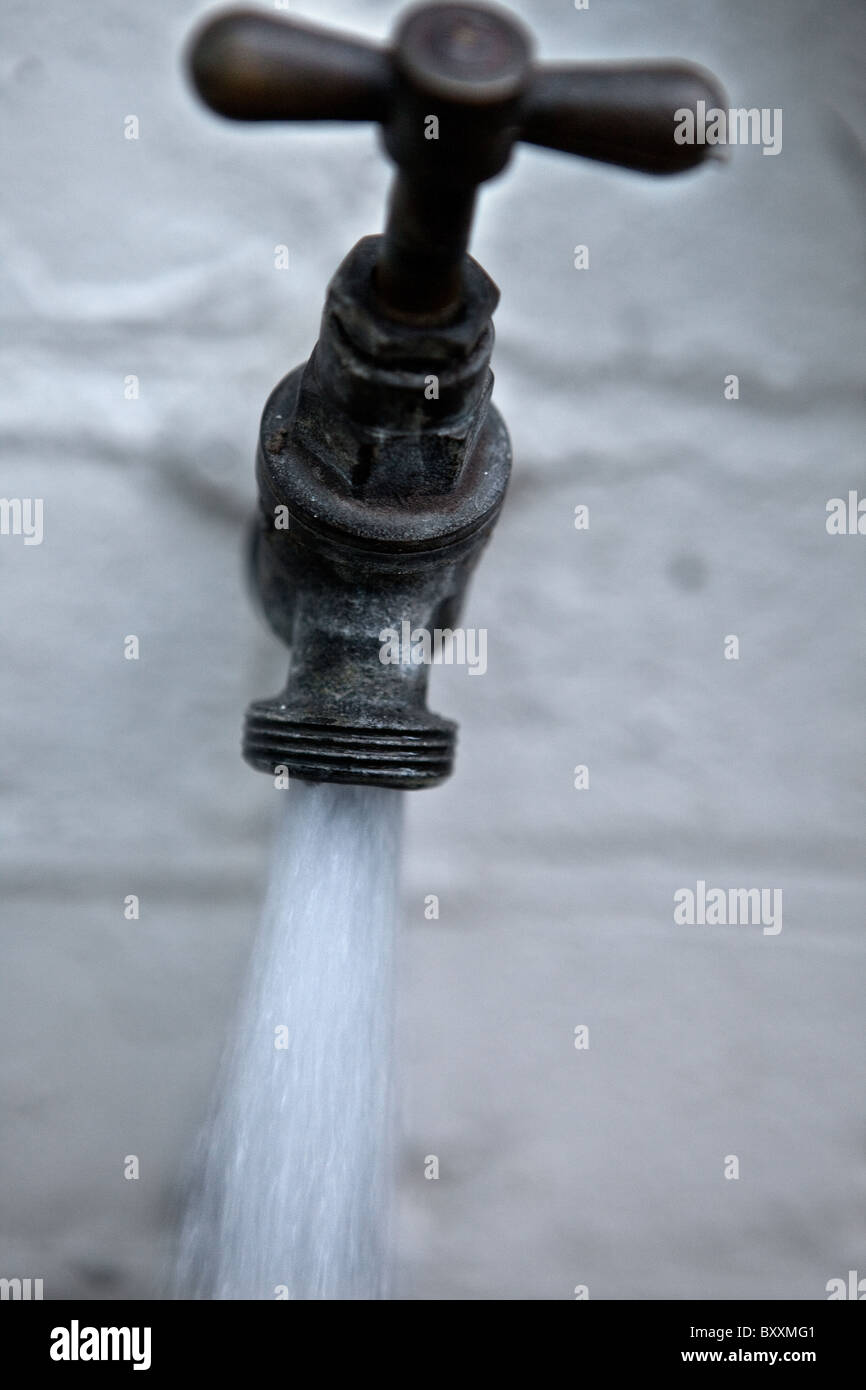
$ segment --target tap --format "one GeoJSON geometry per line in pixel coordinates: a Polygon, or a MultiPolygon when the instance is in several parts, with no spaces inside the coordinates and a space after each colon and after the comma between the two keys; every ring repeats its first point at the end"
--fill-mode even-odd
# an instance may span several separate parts
{"type": "Polygon", "coordinates": [[[379,123],[385,151],[396,167],[384,233],[362,238],[341,263],[328,288],[318,341],[308,361],[281,379],[264,407],[255,465],[259,497],[253,560],[255,583],[269,624],[290,650],[289,682],[279,695],[251,703],[245,720],[244,757],[258,770],[306,779],[413,789],[439,784],[453,768],[457,725],[427,709],[428,660],[383,660],[384,633],[453,633],[461,615],[468,582],[503,506],[512,462],[508,431],[492,400],[493,317],[500,291],[467,251],[479,187],[502,173],[519,141],[659,176],[684,172],[719,152],[716,146],[675,142],[675,113],[726,104],[715,77],[688,63],[555,64],[535,62],[531,37],[514,15],[496,6],[448,3],[415,5],[400,18],[388,48],[266,13],[230,10],[208,19],[190,43],[189,68],[196,91],[213,112],[238,121],[367,121],[379,123]]]}

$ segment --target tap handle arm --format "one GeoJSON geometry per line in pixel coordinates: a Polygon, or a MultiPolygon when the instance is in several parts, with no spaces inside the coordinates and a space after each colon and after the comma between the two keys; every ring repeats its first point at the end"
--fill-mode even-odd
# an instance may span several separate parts
{"type": "Polygon", "coordinates": [[[676,113],[685,109],[694,113],[700,100],[706,110],[726,100],[714,76],[696,65],[680,62],[631,62],[618,64],[576,65],[543,65],[536,67],[526,100],[520,139],[526,142],[647,173],[671,174],[688,170],[719,151],[714,145],[678,143],[675,139],[676,113]]]}
{"type": "Polygon", "coordinates": [[[188,53],[189,70],[196,90],[206,105],[222,116],[241,121],[384,121],[392,66],[385,51],[373,45],[314,26],[256,11],[230,10],[212,17],[195,35],[188,53]]]}

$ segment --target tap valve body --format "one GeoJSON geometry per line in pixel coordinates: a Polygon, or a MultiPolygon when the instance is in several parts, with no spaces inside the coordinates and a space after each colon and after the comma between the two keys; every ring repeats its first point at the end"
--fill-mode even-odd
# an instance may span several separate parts
{"type": "Polygon", "coordinates": [[[372,274],[382,244],[378,236],[359,242],[338,270],[329,289],[318,344],[308,363],[281,381],[264,410],[257,461],[260,502],[255,559],[256,580],[271,624],[293,651],[289,681],[280,697],[254,702],[247,714],[244,749],[247,760],[265,772],[283,766],[293,776],[408,788],[434,785],[451,771],[456,726],[426,709],[427,664],[383,660],[383,633],[453,628],[458,620],[466,583],[499,513],[512,463],[508,435],[491,397],[492,312],[498,292],[480,267],[468,260],[461,311],[447,326],[395,321],[378,308],[372,274]]]}

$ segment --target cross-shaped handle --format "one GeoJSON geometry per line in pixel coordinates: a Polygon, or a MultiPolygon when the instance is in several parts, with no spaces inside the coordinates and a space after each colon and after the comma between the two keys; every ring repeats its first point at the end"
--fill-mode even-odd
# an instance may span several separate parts
{"type": "Polygon", "coordinates": [[[383,127],[385,147],[398,168],[376,279],[384,304],[402,314],[434,314],[446,311],[459,299],[462,261],[468,242],[477,186],[502,171],[517,140],[649,173],[664,174],[687,170],[718,151],[715,146],[675,142],[676,111],[726,105],[715,77],[687,63],[535,64],[529,34],[509,12],[483,5],[423,4],[408,11],[398,23],[391,49],[304,24],[253,11],[230,11],[211,19],[195,37],[189,58],[198,94],[216,112],[239,121],[308,120],[375,121],[383,127]]]}

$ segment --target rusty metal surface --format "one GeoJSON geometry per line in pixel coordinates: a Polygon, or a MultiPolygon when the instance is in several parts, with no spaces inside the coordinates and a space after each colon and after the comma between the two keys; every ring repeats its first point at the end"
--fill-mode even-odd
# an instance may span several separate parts
{"type": "Polygon", "coordinates": [[[468,579],[500,511],[510,471],[511,450],[504,424],[490,403],[492,331],[489,318],[499,293],[480,267],[466,258],[461,314],[448,327],[398,323],[382,314],[371,280],[381,239],[365,237],[340,266],[328,293],[319,342],[310,361],[279,384],[264,411],[257,464],[260,504],[254,571],[268,620],[293,651],[289,681],[281,696],[252,704],[247,717],[244,754],[254,767],[271,774],[280,765],[297,777],[409,788],[437,785],[452,769],[456,726],[426,709],[427,665],[385,665],[379,658],[383,629],[447,629],[457,623],[468,579]],[[424,387],[429,373],[437,374],[439,397],[427,400],[424,387]]]}

